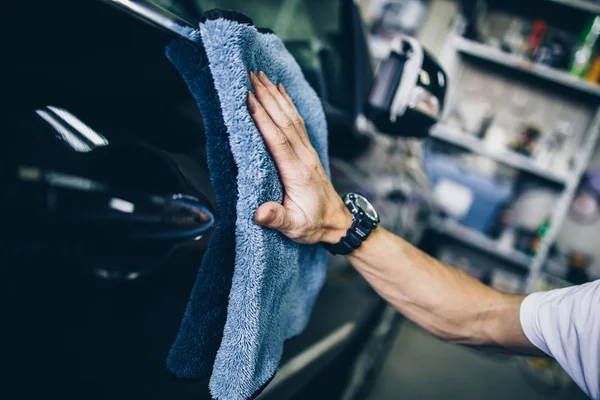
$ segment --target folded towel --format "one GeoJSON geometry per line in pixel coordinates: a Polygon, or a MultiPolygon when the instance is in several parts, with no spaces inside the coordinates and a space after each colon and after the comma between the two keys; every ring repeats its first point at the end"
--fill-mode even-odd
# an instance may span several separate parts
{"type": "Polygon", "coordinates": [[[224,123],[218,96],[216,92],[198,30],[187,34],[197,45],[182,39],[173,41],[166,49],[167,56],[179,71],[196,101],[204,119],[208,164],[211,182],[216,193],[217,209],[219,221],[212,235],[198,272],[180,328],[167,359],[167,368],[176,376],[182,378],[202,378],[210,376],[217,351],[220,345],[226,318],[226,311],[234,265],[237,188],[237,169],[229,146],[227,129],[224,123]]]}
{"type": "Polygon", "coordinates": [[[216,357],[210,382],[211,393],[216,399],[241,400],[250,397],[274,375],[280,361],[284,340],[300,334],[307,323],[315,300],[325,280],[327,256],[323,248],[318,245],[299,245],[284,237],[279,232],[261,227],[254,223],[254,213],[260,205],[269,201],[282,202],[284,192],[276,167],[247,109],[247,93],[251,88],[248,72],[264,71],[272,81],[283,84],[305,120],[309,137],[327,171],[329,167],[327,152],[327,128],[323,108],[316,94],[304,78],[299,66],[276,34],[259,32],[245,16],[234,13],[220,14],[205,15],[207,19],[199,27],[229,137],[229,143],[238,171],[237,183],[238,187],[237,213],[235,237],[235,265],[223,337],[216,357]]]}
{"type": "Polygon", "coordinates": [[[247,93],[251,88],[247,72],[263,70],[272,81],[283,83],[305,121],[309,137],[327,172],[330,168],[327,156],[327,129],[323,109],[316,94],[305,80],[297,64],[276,35],[255,28],[249,18],[234,12],[213,11],[206,14],[198,32],[192,32],[189,36],[201,46],[197,49],[181,40],[173,42],[167,49],[167,55],[183,76],[205,119],[210,172],[217,195],[217,207],[220,220],[203,261],[178,336],[168,357],[168,368],[178,377],[195,378],[204,377],[214,357],[215,345],[222,333],[222,340],[215,359],[210,385],[213,398],[232,400],[250,398],[272,378],[278,366],[285,340],[299,334],[307,324],[313,304],[325,279],[327,255],[321,247],[296,244],[275,231],[257,226],[253,220],[256,209],[267,201],[283,201],[283,190],[277,170],[247,109],[247,93]],[[233,254],[231,231],[235,217],[235,263],[232,281],[228,281],[233,254]],[[224,329],[223,324],[225,299],[222,294],[231,287],[224,329]],[[211,80],[205,66],[208,60],[211,80]]]}

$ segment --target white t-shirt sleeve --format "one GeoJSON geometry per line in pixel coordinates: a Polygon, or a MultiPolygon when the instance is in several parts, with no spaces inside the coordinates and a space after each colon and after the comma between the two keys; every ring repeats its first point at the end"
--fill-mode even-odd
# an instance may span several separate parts
{"type": "Polygon", "coordinates": [[[524,333],[531,343],[548,355],[554,358],[586,394],[595,400],[600,400],[600,279],[583,285],[531,294],[524,299],[520,309],[520,320],[524,333]]]}

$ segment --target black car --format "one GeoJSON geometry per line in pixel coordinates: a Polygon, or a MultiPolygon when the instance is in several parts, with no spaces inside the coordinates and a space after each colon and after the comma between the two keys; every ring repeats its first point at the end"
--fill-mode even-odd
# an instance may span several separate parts
{"type": "MultiPolygon", "coordinates": [[[[349,164],[371,146],[372,139],[355,129],[372,84],[373,73],[358,8],[353,1],[337,0],[264,1],[108,0],[81,0],[45,2],[13,2],[3,14],[11,34],[6,38],[5,61],[9,66],[3,91],[7,102],[0,152],[0,211],[3,217],[0,250],[5,300],[2,395],[4,399],[51,398],[105,399],[210,399],[207,381],[179,381],[168,373],[164,363],[175,338],[214,220],[214,195],[207,174],[202,118],[182,79],[164,55],[164,47],[175,35],[164,26],[170,22],[196,25],[206,8],[231,8],[251,16],[257,25],[269,27],[279,34],[301,65],[307,78],[324,102],[330,131],[331,156],[349,164]]],[[[261,395],[260,399],[364,398],[399,318],[343,260],[335,259],[305,332],[286,344],[279,372],[261,395]]],[[[391,200],[401,202],[407,198],[400,196],[391,200]]]]}

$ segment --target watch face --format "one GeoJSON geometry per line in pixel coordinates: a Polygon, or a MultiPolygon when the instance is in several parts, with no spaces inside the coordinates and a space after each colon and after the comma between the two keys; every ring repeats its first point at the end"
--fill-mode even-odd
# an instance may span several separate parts
{"type": "Polygon", "coordinates": [[[357,206],[364,212],[367,217],[373,221],[378,221],[379,219],[379,215],[369,201],[363,196],[359,194],[354,194],[357,206]]]}

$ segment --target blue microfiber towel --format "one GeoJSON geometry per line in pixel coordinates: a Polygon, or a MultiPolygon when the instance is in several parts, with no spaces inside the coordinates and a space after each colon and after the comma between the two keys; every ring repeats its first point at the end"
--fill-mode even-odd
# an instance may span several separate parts
{"type": "MultiPolygon", "coordinates": [[[[318,97],[303,77],[299,66],[275,34],[259,32],[247,17],[232,12],[222,13],[208,13],[199,30],[220,105],[222,118],[238,173],[235,233],[235,263],[223,336],[214,364],[210,385],[212,396],[217,399],[240,400],[253,396],[274,374],[278,366],[285,340],[299,334],[307,324],[313,304],[325,280],[327,255],[320,246],[296,244],[275,231],[260,227],[253,222],[254,213],[261,204],[270,201],[283,201],[283,190],[276,167],[247,109],[247,93],[251,87],[247,73],[263,70],[272,81],[283,83],[305,120],[309,136],[326,170],[330,171],[327,153],[327,131],[324,113],[318,97]]],[[[208,323],[219,318],[206,318],[203,313],[219,309],[206,310],[190,304],[181,329],[194,328],[184,334],[180,333],[169,359],[168,367],[180,377],[198,377],[201,361],[184,357],[210,354],[193,348],[204,345],[204,339],[193,337],[194,331],[198,336],[207,335],[208,323]],[[196,321],[186,323],[187,318],[196,321]]],[[[170,58],[182,72],[196,67],[185,55],[181,59],[173,46],[168,52],[170,58]]],[[[212,92],[186,79],[202,110],[204,96],[212,97],[212,92]]],[[[197,301],[204,305],[200,289],[195,287],[191,303],[197,301]]],[[[195,286],[213,284],[199,280],[195,286]]],[[[220,327],[215,325],[215,331],[208,334],[220,333],[220,327]]],[[[211,267],[219,270],[219,264],[211,267]]],[[[222,248],[226,245],[214,243],[222,248]]]]}
{"type": "Polygon", "coordinates": [[[211,237],[208,248],[202,260],[179,331],[167,359],[167,368],[179,378],[204,378],[210,375],[216,354],[219,347],[226,318],[226,311],[234,265],[237,188],[237,169],[229,146],[227,129],[224,123],[218,96],[211,75],[199,32],[191,30],[188,35],[195,44],[183,39],[173,41],[166,49],[167,56],[179,71],[196,101],[204,119],[208,164],[211,182],[216,193],[217,209],[219,221],[211,237]]]}
{"type": "Polygon", "coordinates": [[[254,223],[254,214],[260,205],[269,201],[282,202],[284,192],[276,167],[247,109],[247,93],[251,88],[248,72],[264,71],[271,81],[283,84],[305,121],[309,137],[328,172],[327,128],[324,111],[317,95],[304,78],[300,68],[281,40],[274,33],[261,33],[244,18],[235,20],[235,16],[231,18],[208,19],[199,26],[229,138],[229,143],[238,171],[238,191],[236,228],[235,264],[225,326],[222,341],[216,357],[210,382],[211,394],[217,399],[242,400],[251,396],[273,376],[279,364],[285,340],[301,333],[309,319],[311,310],[326,277],[327,254],[320,245],[298,245],[276,231],[260,227],[254,223]]]}
{"type": "Polygon", "coordinates": [[[253,220],[256,209],[267,201],[283,201],[283,189],[275,166],[247,110],[246,99],[251,86],[247,75],[249,71],[264,71],[272,81],[283,83],[305,120],[309,137],[328,172],[327,131],[324,113],[318,97],[305,80],[297,64],[276,35],[257,31],[248,17],[232,12],[212,12],[206,14],[199,31],[190,33],[190,38],[200,45],[197,49],[181,40],[173,42],[167,49],[167,55],[180,72],[197,101],[205,120],[210,171],[217,198],[220,220],[203,261],[177,338],[170,352],[167,365],[176,376],[184,378],[199,378],[205,375],[214,358],[215,344],[222,335],[222,340],[215,359],[210,385],[212,396],[218,399],[245,399],[254,395],[276,372],[285,340],[299,334],[307,324],[312,307],[325,278],[327,255],[321,247],[296,244],[275,231],[257,226],[253,220]],[[229,268],[233,256],[232,221],[235,217],[235,265],[231,282],[229,268]],[[223,294],[230,289],[226,315],[223,294]]]}

